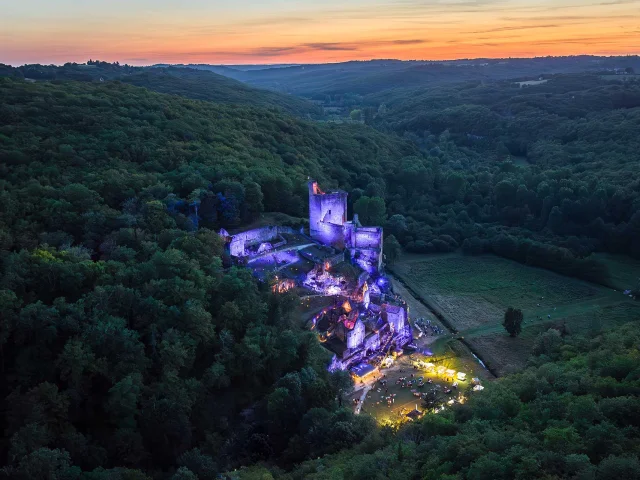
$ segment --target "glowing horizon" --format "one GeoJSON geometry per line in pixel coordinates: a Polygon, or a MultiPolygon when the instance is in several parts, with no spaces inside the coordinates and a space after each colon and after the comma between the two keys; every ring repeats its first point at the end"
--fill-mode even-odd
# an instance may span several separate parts
{"type": "Polygon", "coordinates": [[[320,63],[387,58],[406,60],[446,60],[462,58],[493,58],[580,55],[633,55],[640,52],[640,0],[389,0],[351,0],[347,6],[339,0],[310,1],[254,0],[233,3],[220,0],[184,0],[178,5],[170,0],[110,0],[104,3],[93,0],[24,0],[5,6],[0,21],[0,63],[19,65],[27,63],[61,64],[68,61],[82,63],[90,59],[142,65],[162,63],[259,64],[288,63],[320,63]]]}

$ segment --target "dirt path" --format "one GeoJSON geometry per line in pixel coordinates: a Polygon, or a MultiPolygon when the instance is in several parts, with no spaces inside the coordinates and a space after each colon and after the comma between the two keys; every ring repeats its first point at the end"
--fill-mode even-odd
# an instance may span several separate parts
{"type": "Polygon", "coordinates": [[[356,415],[360,414],[363,405],[367,395],[369,391],[373,388],[373,384],[371,384],[364,387],[358,403],[354,411],[356,415]]]}

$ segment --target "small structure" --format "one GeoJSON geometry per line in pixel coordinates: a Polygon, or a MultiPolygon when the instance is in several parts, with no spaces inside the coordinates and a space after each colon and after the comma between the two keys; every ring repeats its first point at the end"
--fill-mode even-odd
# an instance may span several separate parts
{"type": "Polygon", "coordinates": [[[417,419],[421,417],[422,416],[424,412],[418,410],[417,404],[416,404],[414,409],[407,413],[406,416],[408,418],[412,421],[417,419]]]}
{"type": "Polygon", "coordinates": [[[272,286],[272,291],[275,293],[283,293],[295,288],[296,284],[294,280],[288,278],[280,279],[277,276],[273,285],[272,286]]]}
{"type": "Polygon", "coordinates": [[[295,235],[296,232],[291,227],[273,226],[267,226],[246,231],[231,235],[224,229],[220,230],[219,234],[227,243],[230,256],[236,259],[247,257],[252,258],[283,246],[287,244],[287,241],[282,234],[295,235]]]}
{"type": "Polygon", "coordinates": [[[351,368],[351,374],[355,380],[363,380],[373,373],[377,371],[377,368],[370,364],[366,363],[361,363],[351,368]]]}

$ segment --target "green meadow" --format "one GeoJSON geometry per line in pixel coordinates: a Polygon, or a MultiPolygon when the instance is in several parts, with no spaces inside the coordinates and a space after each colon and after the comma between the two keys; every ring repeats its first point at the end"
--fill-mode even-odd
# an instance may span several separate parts
{"type": "MultiPolygon", "coordinates": [[[[503,373],[524,367],[537,335],[551,327],[562,328],[569,332],[596,331],[640,318],[640,304],[623,295],[620,289],[609,288],[564,276],[542,269],[526,266],[494,255],[466,256],[459,254],[405,255],[392,270],[427,303],[442,315],[494,371],[503,373]],[[518,338],[510,338],[501,325],[505,309],[511,307],[522,309],[524,317],[523,330],[518,338]]],[[[613,278],[620,286],[636,272],[633,262],[626,264],[616,258],[608,260],[613,278]]]]}

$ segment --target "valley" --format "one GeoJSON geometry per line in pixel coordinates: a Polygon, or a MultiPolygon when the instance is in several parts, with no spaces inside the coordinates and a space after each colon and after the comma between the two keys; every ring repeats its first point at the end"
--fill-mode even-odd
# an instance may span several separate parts
{"type": "Polygon", "coordinates": [[[639,160],[640,93],[638,56],[460,60],[448,62],[382,60],[315,65],[233,66],[184,65],[132,66],[102,61],[0,67],[0,427],[0,474],[15,480],[394,479],[637,479],[639,434],[638,360],[640,307],[640,199],[639,160]]]}

